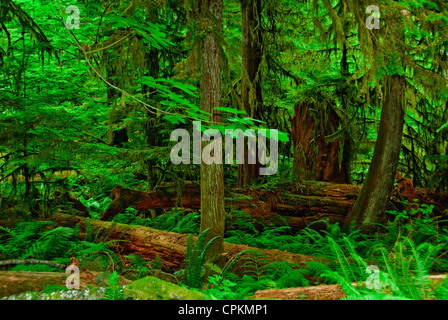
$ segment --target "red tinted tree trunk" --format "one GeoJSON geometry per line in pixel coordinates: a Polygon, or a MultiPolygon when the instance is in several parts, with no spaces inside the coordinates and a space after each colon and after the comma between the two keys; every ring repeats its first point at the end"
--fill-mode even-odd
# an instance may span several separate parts
{"type": "Polygon", "coordinates": [[[293,143],[293,174],[300,180],[304,180],[323,181],[339,183],[350,183],[349,174],[346,169],[345,160],[341,151],[340,141],[338,138],[333,141],[326,141],[325,136],[329,135],[339,128],[339,118],[335,112],[329,108],[322,114],[316,113],[312,114],[310,108],[318,109],[320,106],[310,106],[308,103],[302,102],[295,105],[295,115],[291,118],[292,126],[291,132],[293,143]]]}

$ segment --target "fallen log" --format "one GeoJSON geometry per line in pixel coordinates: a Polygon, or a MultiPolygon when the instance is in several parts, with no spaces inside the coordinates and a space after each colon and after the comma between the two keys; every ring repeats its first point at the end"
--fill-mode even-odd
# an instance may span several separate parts
{"type": "MultiPolygon", "coordinates": [[[[295,300],[339,300],[344,297],[346,297],[346,294],[338,283],[334,285],[323,285],[302,287],[281,289],[274,289],[260,290],[255,292],[253,299],[295,300]]],[[[436,288],[440,283],[446,279],[446,275],[431,275],[429,277],[432,287],[436,288]]],[[[357,287],[361,284],[356,283],[352,283],[353,287],[357,287]]]]}
{"type": "MultiPolygon", "coordinates": [[[[234,208],[245,212],[259,221],[266,225],[282,225],[286,223],[295,231],[302,229],[311,223],[325,218],[332,223],[341,222],[353,203],[353,199],[336,190],[331,191],[329,196],[325,196],[321,190],[316,187],[316,192],[320,192],[319,196],[310,195],[291,194],[279,188],[276,192],[262,191],[255,189],[234,189],[232,193],[227,192],[226,199],[226,208],[234,208]]],[[[120,187],[115,187],[112,192],[112,202],[102,214],[100,220],[104,221],[112,220],[114,216],[125,211],[127,207],[132,207],[139,211],[151,209],[161,209],[172,208],[176,206],[196,210],[200,209],[200,185],[192,183],[185,184],[183,193],[179,196],[174,185],[150,192],[143,192],[120,187]]]]}
{"type": "Polygon", "coordinates": [[[65,270],[68,266],[63,264],[57,263],[51,261],[34,259],[11,259],[9,260],[4,260],[0,261],[0,266],[9,265],[21,264],[26,265],[48,265],[48,266],[65,270]]]}
{"type": "MultiPolygon", "coordinates": [[[[317,221],[325,219],[331,223],[342,222],[351,208],[362,186],[318,182],[307,182],[303,184],[281,184],[269,190],[263,190],[259,188],[231,189],[226,189],[225,203],[227,208],[234,208],[246,212],[254,218],[266,225],[284,225],[286,221],[294,232],[304,228],[317,221]]],[[[138,210],[161,209],[180,207],[196,210],[200,209],[200,185],[195,183],[186,183],[181,194],[176,184],[161,187],[155,191],[145,192],[133,190],[117,186],[112,191],[112,202],[102,214],[100,220],[104,221],[112,220],[114,216],[125,211],[129,207],[133,207],[138,210]]],[[[439,194],[427,189],[417,189],[416,193],[420,202],[437,206],[434,215],[440,215],[448,209],[448,194],[439,194]]],[[[405,207],[400,204],[400,194],[395,192],[391,199],[390,208],[401,211],[405,207]]],[[[325,224],[315,224],[314,228],[321,228],[325,224]]]]}
{"type": "MultiPolygon", "coordinates": [[[[138,191],[118,186],[114,188],[111,195],[112,201],[108,208],[102,214],[100,220],[105,221],[111,220],[114,216],[125,211],[127,207],[132,207],[137,210],[160,209],[179,207],[194,209],[200,209],[200,184],[189,183],[184,186],[181,196],[178,192],[177,185],[168,185],[163,187],[159,187],[156,191],[146,192],[138,191]]],[[[255,216],[271,215],[270,206],[262,201],[245,197],[241,199],[237,198],[229,201],[229,206],[235,206],[255,216]]]]}
{"type": "Polygon", "coordinates": [[[264,300],[268,299],[277,300],[339,300],[347,295],[345,293],[339,284],[334,285],[323,285],[294,288],[276,289],[272,289],[256,291],[254,296],[252,298],[256,300],[264,300]]]}
{"type": "MultiPolygon", "coordinates": [[[[106,222],[95,220],[89,220],[90,227],[101,241],[120,240],[110,243],[110,249],[120,256],[120,257],[126,264],[124,256],[132,253],[137,254],[147,261],[153,261],[158,255],[161,259],[165,271],[171,273],[183,268],[183,264],[185,256],[188,235],[163,231],[141,226],[129,225],[112,222],[106,222]]],[[[317,261],[319,258],[272,249],[258,249],[250,247],[246,245],[233,244],[224,242],[224,251],[223,258],[221,262],[224,265],[233,259],[242,252],[248,250],[256,250],[262,253],[268,261],[284,261],[296,264],[304,268],[306,267],[305,261],[317,261]]],[[[86,219],[81,217],[75,217],[64,214],[58,214],[54,220],[57,226],[74,227],[79,223],[80,227],[79,235],[80,239],[85,239],[86,219]]],[[[235,264],[235,268],[238,268],[238,264],[235,264]]],[[[193,240],[197,240],[195,236],[193,240]]]]}
{"type": "MultiPolygon", "coordinates": [[[[0,271],[0,298],[2,297],[9,296],[31,291],[32,292],[39,291],[43,291],[47,285],[51,285],[66,286],[66,280],[71,274],[59,272],[43,272],[21,271],[0,271]]],[[[84,289],[91,285],[96,286],[101,285],[105,285],[98,281],[100,278],[101,272],[91,272],[87,270],[81,270],[79,277],[79,288],[84,289]]],[[[130,283],[130,281],[118,275],[119,284],[124,285],[130,283]]]]}

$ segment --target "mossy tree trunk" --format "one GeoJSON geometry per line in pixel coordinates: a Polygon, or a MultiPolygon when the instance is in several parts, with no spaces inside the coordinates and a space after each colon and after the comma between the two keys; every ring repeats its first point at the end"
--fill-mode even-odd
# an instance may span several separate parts
{"type": "MultiPolygon", "coordinates": [[[[146,113],[146,141],[149,146],[160,146],[163,142],[159,133],[160,119],[160,112],[156,110],[156,115],[154,115],[148,111],[146,113]]],[[[145,50],[145,76],[149,76],[155,79],[159,79],[160,68],[159,50],[156,48],[149,45],[145,50]]],[[[157,167],[157,161],[156,157],[147,157],[144,161],[147,177],[148,185],[151,190],[156,186],[158,179],[156,165],[157,167]]],[[[159,11],[160,5],[155,2],[148,4],[145,21],[155,24],[159,23],[159,11]]],[[[142,84],[142,92],[144,97],[151,100],[156,93],[146,84],[142,84]]],[[[155,101],[151,103],[157,104],[157,102],[155,101]]]]}
{"type": "Polygon", "coordinates": [[[347,218],[347,223],[354,223],[365,230],[373,228],[375,223],[381,222],[385,216],[385,211],[394,186],[394,181],[397,169],[402,142],[402,136],[404,121],[404,107],[405,99],[404,92],[406,79],[402,76],[394,75],[386,77],[384,87],[384,97],[378,134],[373,156],[366,179],[352,209],[347,218]]]}
{"type": "MultiPolygon", "coordinates": [[[[223,0],[204,0],[199,4],[202,10],[203,18],[209,21],[211,28],[205,32],[201,45],[201,61],[200,98],[201,109],[211,114],[211,122],[216,123],[221,121],[221,112],[213,108],[217,107],[221,107],[222,78],[219,41],[218,40],[222,32],[222,22],[223,0]]],[[[223,252],[224,222],[224,186],[223,163],[217,163],[205,164],[202,157],[201,166],[201,231],[209,229],[206,239],[206,243],[211,239],[215,237],[219,237],[210,247],[207,258],[211,260],[215,259],[223,252]]],[[[209,143],[202,143],[203,148],[209,143]]]]}
{"type": "MultiPolygon", "coordinates": [[[[242,105],[247,114],[255,119],[261,120],[261,111],[263,103],[262,95],[260,67],[262,60],[262,51],[261,14],[261,0],[241,0],[242,26],[242,78],[241,95],[242,105]]],[[[248,151],[247,144],[245,144],[244,157],[244,164],[238,165],[238,179],[237,184],[241,187],[246,185],[259,176],[260,166],[257,155],[255,154],[255,163],[252,164],[248,163],[248,151]]]]}

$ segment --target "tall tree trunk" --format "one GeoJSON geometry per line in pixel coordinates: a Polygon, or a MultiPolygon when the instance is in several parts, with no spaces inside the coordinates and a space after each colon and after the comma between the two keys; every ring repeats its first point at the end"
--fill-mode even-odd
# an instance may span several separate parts
{"type": "Polygon", "coordinates": [[[365,230],[373,228],[373,224],[381,222],[384,219],[386,207],[393,188],[402,142],[402,136],[404,121],[404,109],[405,99],[404,95],[405,83],[405,78],[402,76],[395,75],[386,77],[384,87],[384,97],[378,134],[373,156],[366,179],[354,205],[347,219],[347,223],[355,223],[356,227],[360,227],[365,230]]]}
{"type": "MultiPolygon", "coordinates": [[[[242,26],[242,83],[241,92],[242,106],[248,115],[256,119],[261,120],[261,110],[263,103],[261,85],[261,78],[259,70],[262,59],[262,51],[261,47],[262,43],[261,22],[261,0],[241,0],[242,26]]],[[[255,156],[255,164],[248,164],[248,151],[247,144],[245,144],[244,157],[244,164],[238,165],[238,186],[242,187],[259,176],[260,165],[256,154],[255,156]]]]}
{"type": "MultiPolygon", "coordinates": [[[[222,90],[221,67],[218,38],[222,31],[222,22],[223,0],[204,0],[206,4],[201,3],[203,17],[208,20],[212,27],[213,32],[207,31],[201,43],[201,62],[200,99],[201,109],[211,114],[211,123],[221,122],[221,112],[213,109],[216,107],[221,107],[221,94],[222,90]],[[208,18],[211,14],[212,18],[208,18]]],[[[224,221],[224,184],[223,167],[222,160],[220,164],[213,163],[211,164],[205,164],[202,157],[201,168],[201,231],[209,229],[206,239],[206,241],[218,236],[209,249],[206,257],[210,260],[215,260],[223,251],[224,221]]],[[[202,143],[203,149],[207,143],[202,143]]]]}
{"type": "MultiPolygon", "coordinates": [[[[340,93],[342,107],[344,111],[348,111],[348,95],[349,97],[348,79],[350,75],[348,59],[348,55],[347,42],[344,42],[342,48],[341,71],[340,71],[343,78],[343,81],[339,89],[340,93]]],[[[351,172],[352,144],[352,140],[347,132],[344,132],[341,138],[342,148],[342,164],[344,172],[344,176],[341,180],[345,183],[350,184],[352,183],[351,172]]],[[[343,32],[346,34],[346,31],[343,32]]]]}
{"type": "MultiPolygon", "coordinates": [[[[291,133],[293,144],[293,164],[292,173],[299,181],[308,180],[323,181],[347,184],[351,182],[350,171],[350,138],[344,131],[339,138],[329,141],[324,137],[336,132],[342,124],[339,116],[329,103],[325,108],[311,101],[307,102],[301,101],[294,106],[294,116],[290,118],[291,124],[291,133]]],[[[347,46],[345,41],[342,46],[342,56],[340,66],[340,72],[342,79],[337,87],[337,94],[341,100],[342,110],[347,111],[347,102],[349,94],[347,82],[350,74],[347,53],[347,46]]]]}
{"type": "MultiPolygon", "coordinates": [[[[160,135],[157,129],[159,120],[159,112],[157,109],[157,114],[154,115],[148,111],[146,114],[146,143],[151,146],[159,146],[161,143],[160,135]]],[[[151,47],[145,51],[145,64],[146,66],[145,75],[157,79],[159,78],[160,69],[159,56],[159,51],[157,48],[151,47]]],[[[156,186],[158,180],[156,167],[157,163],[156,157],[150,157],[144,160],[147,173],[147,180],[150,191],[156,186]]],[[[150,3],[147,8],[147,16],[145,21],[156,24],[159,19],[159,6],[155,3],[150,3]]],[[[142,93],[145,98],[151,99],[155,92],[150,87],[145,84],[142,84],[142,93]]],[[[151,213],[155,216],[155,210],[151,213]]],[[[158,103],[154,101],[153,103],[158,103]]]]}
{"type": "MultiPolygon", "coordinates": [[[[24,195],[25,199],[29,199],[31,192],[31,179],[30,172],[28,164],[28,162],[27,161],[24,165],[23,170],[23,174],[25,182],[25,193],[24,195]]],[[[24,147],[23,152],[23,157],[26,161],[30,160],[28,158],[28,149],[27,151],[29,141],[28,140],[28,129],[29,131],[28,121],[25,121],[25,128],[23,146],[24,147]]]]}

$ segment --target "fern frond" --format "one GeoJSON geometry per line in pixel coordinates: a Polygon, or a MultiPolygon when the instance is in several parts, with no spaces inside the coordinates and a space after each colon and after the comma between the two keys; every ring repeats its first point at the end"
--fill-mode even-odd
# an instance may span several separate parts
{"type": "Polygon", "coordinates": [[[227,270],[231,270],[231,269],[236,262],[240,260],[239,259],[242,255],[246,254],[252,250],[250,249],[246,250],[244,250],[240,252],[231,258],[231,259],[224,267],[221,273],[222,277],[223,276],[226,274],[227,270]]]}
{"type": "Polygon", "coordinates": [[[352,270],[350,265],[341,247],[336,242],[333,238],[329,237],[327,237],[328,242],[329,240],[330,248],[332,249],[333,253],[335,259],[338,264],[340,270],[342,270],[343,276],[344,276],[347,282],[352,281],[356,278],[355,277],[352,270]]]}
{"type": "Polygon", "coordinates": [[[387,257],[385,248],[379,248],[380,252],[383,259],[384,265],[387,271],[386,273],[388,276],[388,282],[391,287],[392,291],[396,292],[400,290],[397,283],[395,271],[389,261],[388,257],[387,257]]]}
{"type": "Polygon", "coordinates": [[[368,265],[357,253],[353,246],[352,242],[349,238],[345,237],[343,237],[343,241],[345,242],[349,257],[353,258],[357,264],[358,268],[358,274],[363,274],[368,265]]]}
{"type": "Polygon", "coordinates": [[[346,278],[342,276],[338,273],[333,271],[330,271],[325,273],[321,276],[329,278],[333,280],[337,283],[340,284],[344,292],[349,295],[360,295],[360,293],[346,278]]]}
{"type": "Polygon", "coordinates": [[[419,296],[425,300],[432,298],[433,296],[429,279],[429,273],[426,267],[425,263],[425,259],[422,259],[422,251],[426,253],[426,259],[428,255],[431,255],[432,250],[430,250],[433,246],[429,244],[422,244],[416,249],[413,242],[409,238],[405,238],[411,250],[412,254],[412,260],[414,260],[414,269],[415,275],[413,278],[413,282],[418,290],[419,296]]]}

